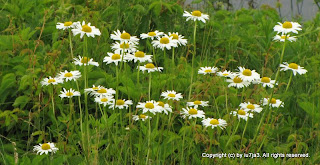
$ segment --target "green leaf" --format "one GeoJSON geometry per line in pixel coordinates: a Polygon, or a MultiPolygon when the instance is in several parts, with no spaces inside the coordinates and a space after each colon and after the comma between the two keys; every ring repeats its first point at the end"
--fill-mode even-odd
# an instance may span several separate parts
{"type": "Polygon", "coordinates": [[[16,106],[20,106],[20,107],[22,110],[25,106],[30,100],[30,98],[24,95],[25,96],[20,96],[17,98],[16,99],[13,105],[13,106],[18,107],[16,106]]]}

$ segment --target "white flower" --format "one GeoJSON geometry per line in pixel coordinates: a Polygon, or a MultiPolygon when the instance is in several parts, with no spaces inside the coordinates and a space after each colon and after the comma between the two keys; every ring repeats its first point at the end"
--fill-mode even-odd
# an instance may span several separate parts
{"type": "Polygon", "coordinates": [[[92,58],[90,59],[87,57],[81,57],[79,54],[78,58],[74,58],[74,62],[72,62],[76,65],[83,66],[81,65],[87,66],[85,65],[90,65],[99,66],[99,63],[98,62],[94,62],[92,58]]]}
{"type": "Polygon", "coordinates": [[[34,146],[33,151],[36,151],[38,155],[40,153],[41,156],[43,153],[48,154],[50,152],[54,153],[58,150],[60,150],[56,147],[55,147],[54,143],[51,143],[50,142],[41,144],[39,142],[39,145],[34,146]]]}
{"type": "Polygon", "coordinates": [[[94,101],[99,104],[103,104],[105,106],[112,104],[113,95],[112,97],[112,95],[106,96],[101,95],[97,97],[95,97],[94,101]]]}
{"type": "Polygon", "coordinates": [[[277,35],[272,39],[275,41],[285,42],[285,40],[287,40],[291,42],[296,41],[296,37],[294,36],[290,37],[289,33],[288,35],[283,35],[279,36],[281,35],[277,35]]]}
{"type": "Polygon", "coordinates": [[[187,43],[187,39],[184,39],[184,36],[178,34],[178,32],[173,33],[169,32],[169,37],[172,37],[172,39],[177,41],[177,43],[179,46],[184,45],[184,47],[187,43]]]}
{"type": "Polygon", "coordinates": [[[77,71],[79,70],[71,71],[70,72],[66,70],[64,72],[60,72],[58,76],[60,78],[66,80],[64,81],[74,80],[74,81],[81,77],[81,72],[77,71]]]}
{"type": "Polygon", "coordinates": [[[160,72],[161,72],[162,69],[163,71],[163,67],[155,67],[154,64],[150,63],[147,64],[143,66],[138,66],[138,69],[144,72],[143,73],[145,72],[143,71],[147,71],[148,73],[157,71],[160,72]]]}
{"type": "Polygon", "coordinates": [[[158,104],[161,108],[160,107],[160,112],[163,112],[167,115],[169,111],[171,114],[172,110],[172,107],[168,104],[163,103],[165,102],[159,101],[158,100],[158,104]]]}
{"type": "Polygon", "coordinates": [[[131,43],[124,43],[124,42],[122,43],[116,42],[112,44],[111,48],[114,52],[118,54],[122,54],[124,50],[125,53],[131,53],[136,51],[137,46],[135,44],[131,43]]]}
{"type": "Polygon", "coordinates": [[[240,78],[236,76],[232,76],[234,77],[231,77],[231,79],[227,79],[226,81],[231,83],[227,86],[229,87],[233,87],[240,88],[246,87],[250,85],[250,82],[244,81],[240,78]]]}
{"type": "Polygon", "coordinates": [[[97,97],[100,96],[110,96],[116,93],[116,91],[114,89],[110,88],[109,89],[102,86],[98,86],[98,89],[96,90],[91,91],[91,95],[93,95],[97,97]]]}
{"type": "Polygon", "coordinates": [[[141,113],[147,113],[148,111],[152,113],[152,114],[159,113],[161,112],[161,108],[163,107],[159,106],[159,103],[153,100],[149,101],[144,102],[146,103],[140,102],[138,102],[138,106],[137,104],[136,108],[141,109],[142,109],[143,112],[141,113]]]}
{"type": "Polygon", "coordinates": [[[100,85],[98,86],[93,85],[93,87],[84,89],[85,93],[89,93],[90,94],[95,91],[99,90],[99,89],[101,86],[100,85]]]}
{"type": "Polygon", "coordinates": [[[86,33],[87,37],[93,37],[94,39],[95,35],[96,35],[100,36],[101,34],[100,30],[94,26],[91,26],[91,23],[86,24],[84,20],[81,25],[80,22],[77,22],[73,25],[75,25],[74,29],[72,29],[73,34],[74,36],[80,34],[80,38],[82,38],[86,33]]]}
{"type": "MultiPolygon", "coordinates": [[[[272,98],[270,102],[271,107],[278,108],[281,106],[282,107],[284,107],[284,103],[278,99],[272,98]]],[[[268,98],[264,98],[263,101],[262,100],[264,106],[267,105],[268,105],[269,99],[268,98]]]]}
{"type": "Polygon", "coordinates": [[[260,80],[260,74],[256,73],[256,71],[254,70],[247,69],[243,67],[238,67],[239,71],[237,74],[239,78],[240,78],[244,81],[251,82],[256,80],[260,80]]]}
{"type": "Polygon", "coordinates": [[[119,65],[117,64],[122,61],[120,60],[123,60],[123,62],[126,62],[126,58],[121,59],[123,58],[121,57],[124,56],[116,53],[112,53],[108,52],[107,54],[109,55],[105,57],[104,58],[103,62],[106,62],[106,66],[107,65],[111,63],[115,63],[115,65],[119,65]]]}
{"type": "Polygon", "coordinates": [[[138,61],[141,63],[148,61],[146,62],[152,62],[152,55],[147,55],[142,51],[137,51],[133,54],[128,54],[126,55],[126,59],[130,60],[130,61],[132,60],[136,63],[138,61]]]}
{"type": "Polygon", "coordinates": [[[172,90],[172,91],[167,90],[166,92],[162,92],[161,95],[163,97],[166,99],[170,100],[174,100],[178,101],[183,98],[181,94],[182,93],[176,93],[176,92],[172,90]]]}
{"type": "Polygon", "coordinates": [[[64,91],[60,91],[61,93],[59,96],[62,98],[60,99],[67,97],[68,98],[72,98],[74,96],[80,96],[80,92],[76,91],[71,88],[68,90],[67,91],[64,87],[63,90],[64,91]]]}
{"type": "Polygon", "coordinates": [[[253,118],[253,114],[248,112],[248,111],[241,109],[240,110],[234,111],[233,111],[229,114],[233,114],[233,115],[238,117],[239,121],[241,119],[243,119],[247,121],[248,117],[253,118]]]}
{"type": "Polygon", "coordinates": [[[217,72],[217,75],[221,77],[229,77],[230,78],[235,76],[237,74],[230,71],[224,70],[226,71],[220,72],[222,71],[217,72]]]}
{"type": "Polygon", "coordinates": [[[196,10],[194,11],[191,13],[190,13],[186,11],[185,10],[183,16],[188,18],[186,20],[186,21],[191,20],[196,21],[198,20],[204,22],[202,23],[206,23],[206,19],[207,20],[209,19],[209,15],[201,13],[200,11],[196,10]]]}
{"type": "Polygon", "coordinates": [[[283,24],[279,22],[277,23],[280,25],[275,25],[273,29],[278,33],[276,34],[282,33],[282,35],[284,35],[291,32],[294,33],[298,34],[298,31],[302,30],[301,27],[301,25],[299,23],[295,22],[289,22],[287,21],[283,23],[283,24]]]}
{"type": "Polygon", "coordinates": [[[197,118],[205,118],[205,113],[201,110],[199,110],[195,108],[188,107],[186,108],[182,108],[182,112],[179,112],[182,114],[182,118],[186,118],[187,117],[188,119],[197,118]]]}
{"type": "Polygon", "coordinates": [[[56,26],[57,29],[61,29],[66,30],[64,29],[74,28],[75,27],[74,23],[69,21],[70,22],[66,22],[62,23],[58,22],[56,26]]]}
{"type": "Polygon", "coordinates": [[[275,83],[276,85],[278,84],[274,82],[276,81],[275,80],[271,80],[271,78],[267,77],[262,77],[259,81],[255,81],[252,83],[258,84],[262,84],[263,86],[264,87],[269,86],[267,87],[273,88],[275,83]]]}
{"type": "Polygon", "coordinates": [[[150,38],[152,40],[157,37],[160,37],[165,34],[163,32],[159,32],[157,29],[156,31],[145,33],[140,34],[140,38],[143,39],[150,38]]]}
{"type": "Polygon", "coordinates": [[[132,119],[135,121],[141,120],[144,121],[147,119],[151,119],[152,117],[142,114],[138,115],[132,115],[132,119]]]}
{"type": "Polygon", "coordinates": [[[44,85],[47,86],[51,84],[53,85],[57,85],[59,83],[63,83],[63,79],[59,78],[60,77],[56,78],[49,76],[49,78],[45,78],[41,81],[41,85],[44,86],[44,85]]]}
{"type": "Polygon", "coordinates": [[[160,38],[161,37],[157,37],[157,40],[153,40],[152,43],[153,47],[162,49],[163,51],[165,47],[168,51],[169,50],[173,47],[177,47],[178,46],[177,44],[177,40],[173,40],[172,38],[174,37],[169,37],[169,36],[165,34],[165,35],[160,38]]]}
{"type": "Polygon", "coordinates": [[[245,103],[242,103],[238,106],[242,107],[240,108],[245,110],[248,111],[260,113],[263,109],[264,108],[259,107],[261,106],[257,104],[253,104],[249,102],[248,103],[244,102],[245,103]]]}
{"type": "Polygon", "coordinates": [[[123,109],[123,108],[127,109],[130,107],[128,106],[133,104],[132,101],[132,100],[119,99],[115,101],[115,98],[114,100],[113,98],[112,103],[109,107],[110,108],[115,109],[113,108],[123,109]]]}
{"type": "Polygon", "coordinates": [[[116,30],[118,31],[114,31],[114,34],[111,34],[111,39],[119,41],[122,43],[127,43],[138,44],[139,40],[136,36],[132,36],[128,33],[125,31],[124,30],[121,34],[120,30],[116,30]]]}
{"type": "Polygon", "coordinates": [[[306,69],[302,69],[305,67],[302,67],[296,64],[297,63],[292,63],[288,64],[287,62],[283,62],[283,64],[280,64],[281,69],[279,70],[281,71],[292,70],[295,77],[297,72],[299,74],[301,75],[306,73],[307,71],[306,69]]]}
{"type": "Polygon", "coordinates": [[[203,119],[202,122],[205,127],[211,127],[213,129],[216,127],[221,127],[219,128],[223,129],[227,126],[227,122],[225,120],[221,119],[207,118],[208,119],[203,119]]]}
{"type": "Polygon", "coordinates": [[[215,73],[218,69],[219,68],[213,67],[200,67],[199,71],[198,69],[198,74],[203,74],[203,75],[215,73]]]}
{"type": "Polygon", "coordinates": [[[190,107],[195,106],[193,107],[198,108],[198,106],[202,106],[203,107],[210,106],[208,105],[209,101],[201,101],[197,100],[193,102],[187,102],[187,106],[190,107]]]}

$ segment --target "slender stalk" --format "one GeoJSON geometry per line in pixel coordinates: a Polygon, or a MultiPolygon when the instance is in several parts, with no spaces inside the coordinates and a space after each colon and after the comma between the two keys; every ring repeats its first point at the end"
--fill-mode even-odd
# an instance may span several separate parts
{"type": "Polygon", "coordinates": [[[194,39],[194,51],[192,57],[192,63],[191,74],[190,83],[190,87],[189,91],[188,100],[190,100],[191,96],[192,89],[193,77],[194,72],[193,70],[194,64],[194,60],[196,53],[196,33],[197,23],[195,20],[194,33],[194,37],[193,35],[194,39]]]}
{"type": "Polygon", "coordinates": [[[243,141],[244,135],[248,124],[249,118],[248,116],[245,127],[243,131],[241,140],[240,151],[243,143],[243,141]]]}
{"type": "MultiPolygon", "coordinates": [[[[140,86],[140,81],[139,80],[140,76],[138,75],[140,75],[140,71],[138,67],[138,69],[137,74],[137,83],[139,88],[140,86]]],[[[139,68],[140,66],[140,61],[138,61],[138,66],[139,68]]]]}
{"type": "Polygon", "coordinates": [[[146,161],[146,165],[148,165],[148,161],[150,152],[150,144],[151,132],[151,128],[150,119],[148,119],[148,147],[146,161]]]}
{"type": "Polygon", "coordinates": [[[149,100],[151,100],[151,80],[152,76],[151,75],[151,71],[149,74],[149,91],[148,89],[149,93],[148,91],[149,100]]]}
{"type": "Polygon", "coordinates": [[[292,80],[293,74],[293,72],[290,76],[287,86],[285,92],[286,93],[289,88],[290,85],[292,80]]]}
{"type": "MultiPolygon", "coordinates": [[[[84,151],[86,146],[84,144],[84,140],[85,142],[84,138],[83,123],[82,109],[81,104],[81,100],[79,96],[78,99],[80,114],[80,128],[81,134],[82,146],[84,149],[84,151]]],[[[80,91],[78,82],[76,80],[77,90],[80,91]]]]}
{"type": "Polygon", "coordinates": [[[172,53],[172,68],[171,68],[173,71],[173,67],[175,66],[175,48],[173,46],[172,53]]]}
{"type": "Polygon", "coordinates": [[[73,59],[73,47],[72,42],[71,31],[69,27],[69,39],[70,49],[71,55],[71,59],[73,59]]]}
{"type": "Polygon", "coordinates": [[[237,131],[240,124],[240,120],[239,120],[235,130],[233,131],[230,137],[227,142],[226,146],[224,147],[227,147],[229,145],[230,141],[232,138],[232,137],[237,131]]]}

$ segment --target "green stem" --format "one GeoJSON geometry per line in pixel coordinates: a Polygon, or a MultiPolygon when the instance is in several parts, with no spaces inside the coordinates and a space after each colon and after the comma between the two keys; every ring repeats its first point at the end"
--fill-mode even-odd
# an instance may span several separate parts
{"type": "Polygon", "coordinates": [[[290,85],[292,80],[293,74],[293,72],[290,76],[287,86],[285,92],[286,93],[289,88],[290,85]]]}
{"type": "Polygon", "coordinates": [[[69,37],[70,49],[71,55],[71,59],[73,59],[73,47],[72,42],[71,31],[69,27],[69,37]]]}
{"type": "Polygon", "coordinates": [[[241,140],[240,151],[243,143],[243,141],[244,135],[248,124],[249,118],[248,116],[245,127],[243,131],[241,140]]]}
{"type": "MultiPolygon", "coordinates": [[[[85,142],[84,138],[83,123],[83,118],[82,113],[81,100],[79,96],[78,98],[79,107],[80,113],[80,126],[81,136],[82,142],[82,146],[84,149],[85,151],[85,144],[84,146],[85,142]]],[[[76,80],[77,90],[80,91],[78,82],[76,80]]]]}
{"type": "Polygon", "coordinates": [[[150,164],[148,162],[150,151],[150,143],[151,133],[151,129],[150,118],[148,121],[148,147],[146,161],[146,165],[150,164]]]}
{"type": "Polygon", "coordinates": [[[229,138],[225,147],[227,147],[229,145],[230,141],[232,138],[232,137],[237,131],[240,124],[240,120],[238,120],[238,123],[235,130],[234,130],[229,138]]]}
{"type": "Polygon", "coordinates": [[[149,93],[148,91],[149,100],[151,100],[151,80],[152,76],[151,75],[151,71],[149,74],[149,93]]]}
{"type": "MultiPolygon", "coordinates": [[[[140,86],[140,80],[139,82],[140,75],[139,77],[140,73],[140,70],[138,68],[137,73],[137,83],[139,88],[140,86]]],[[[138,67],[140,67],[140,61],[138,61],[138,67]]]]}
{"type": "Polygon", "coordinates": [[[191,72],[190,85],[188,99],[189,101],[191,97],[192,88],[193,78],[194,70],[193,72],[194,67],[193,69],[194,65],[194,60],[196,53],[196,33],[197,23],[195,20],[194,32],[194,36],[193,34],[194,40],[194,51],[192,57],[192,63],[191,72]]]}

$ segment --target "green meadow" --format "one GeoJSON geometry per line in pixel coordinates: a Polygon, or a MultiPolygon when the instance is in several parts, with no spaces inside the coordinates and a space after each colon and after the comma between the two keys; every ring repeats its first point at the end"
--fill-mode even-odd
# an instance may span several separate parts
{"type": "Polygon", "coordinates": [[[225,10],[219,1],[206,2],[202,6],[199,0],[190,5],[184,7],[184,1],[174,0],[92,0],[88,1],[74,0],[1,0],[0,6],[0,164],[38,165],[119,164],[179,164],[183,165],[214,164],[320,164],[320,16],[319,12],[312,20],[304,20],[300,17],[290,18],[281,18],[276,9],[264,4],[258,9],[225,10]]]}

